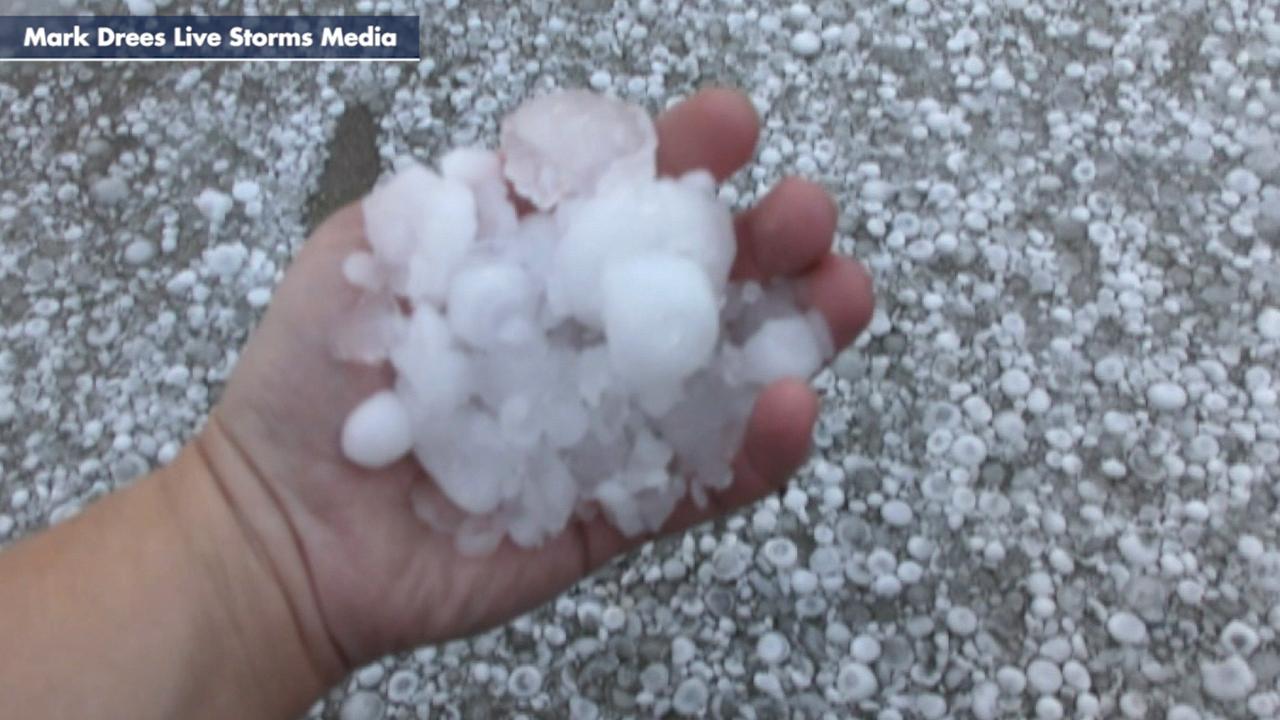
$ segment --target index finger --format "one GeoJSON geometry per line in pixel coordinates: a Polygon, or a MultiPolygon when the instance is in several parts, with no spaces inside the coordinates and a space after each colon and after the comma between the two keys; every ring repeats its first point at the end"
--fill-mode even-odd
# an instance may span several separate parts
{"type": "Polygon", "coordinates": [[[701,91],[663,113],[656,121],[658,139],[657,166],[660,175],[679,175],[694,169],[707,169],[720,182],[747,163],[753,154],[759,131],[759,122],[754,106],[744,94],[732,90],[715,88],[701,91]]]}

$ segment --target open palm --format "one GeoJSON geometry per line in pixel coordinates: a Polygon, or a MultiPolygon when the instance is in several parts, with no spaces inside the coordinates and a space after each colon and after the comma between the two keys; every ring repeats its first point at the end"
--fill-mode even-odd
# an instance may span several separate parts
{"type": "MultiPolygon", "coordinates": [[[[310,238],[285,277],[264,320],[249,343],[201,439],[227,493],[281,580],[308,644],[323,662],[345,670],[388,651],[462,636],[505,621],[545,601],[612,558],[646,540],[625,538],[603,520],[576,521],[539,549],[523,549],[506,542],[485,558],[458,555],[452,538],[430,529],[410,511],[409,489],[425,472],[411,457],[381,471],[364,470],[343,459],[338,440],[344,418],[364,397],[391,384],[391,369],[338,362],[330,351],[331,329],[355,303],[358,293],[342,279],[341,261],[354,250],[366,248],[360,207],[352,204],[332,217],[310,238]]],[[[805,301],[824,312],[838,346],[845,346],[867,322],[873,305],[869,278],[858,264],[829,253],[837,214],[831,199],[813,183],[789,178],[736,220],[739,249],[735,277],[798,277],[805,301]]],[[[818,400],[802,381],[775,382],[757,401],[735,469],[736,481],[701,510],[687,501],[674,512],[665,530],[676,532],[757,499],[778,488],[806,457],[818,400]]],[[[702,92],[659,117],[658,170],[667,175],[704,167],[722,180],[750,159],[758,132],[752,105],[738,93],[714,90],[702,92]]]]}

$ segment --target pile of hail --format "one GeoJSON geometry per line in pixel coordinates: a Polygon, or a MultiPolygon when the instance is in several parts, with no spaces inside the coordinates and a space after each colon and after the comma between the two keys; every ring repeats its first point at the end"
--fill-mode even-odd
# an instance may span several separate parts
{"type": "Polygon", "coordinates": [[[823,317],[798,305],[792,285],[729,282],[736,246],[730,212],[717,198],[714,180],[705,170],[670,178],[656,176],[656,129],[643,109],[583,91],[565,91],[530,100],[504,119],[498,151],[462,148],[443,155],[437,173],[416,163],[403,167],[362,201],[369,250],[345,258],[343,276],[360,291],[360,302],[334,339],[341,359],[392,365],[394,386],[365,399],[346,419],[341,440],[345,456],[362,467],[384,467],[411,453],[426,472],[407,500],[425,523],[453,535],[461,552],[489,553],[506,537],[519,546],[535,546],[562,531],[574,516],[602,512],[627,536],[657,530],[686,492],[698,503],[732,481],[731,468],[756,394],[772,380],[813,375],[834,351],[823,317]]]}

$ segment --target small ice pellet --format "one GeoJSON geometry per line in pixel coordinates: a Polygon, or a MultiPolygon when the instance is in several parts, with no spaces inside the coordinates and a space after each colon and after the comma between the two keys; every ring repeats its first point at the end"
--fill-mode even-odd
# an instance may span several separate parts
{"type": "Polygon", "coordinates": [[[968,636],[973,634],[977,627],[977,617],[973,610],[964,606],[956,606],[949,609],[946,616],[946,623],[949,630],[953,633],[960,636],[968,636]]]}
{"type": "Polygon", "coordinates": [[[1029,685],[1039,693],[1046,695],[1055,693],[1061,688],[1063,681],[1061,670],[1057,664],[1044,659],[1036,659],[1029,664],[1026,670],[1026,678],[1029,685]]]}
{"type": "Polygon", "coordinates": [[[897,499],[893,499],[885,503],[881,508],[881,515],[887,524],[897,527],[902,527],[908,525],[911,521],[913,517],[913,513],[909,505],[902,501],[897,499]]]}
{"type": "Polygon", "coordinates": [[[530,697],[536,694],[542,689],[543,677],[541,670],[532,665],[522,665],[513,670],[508,677],[508,689],[515,697],[524,698],[530,697]]]}
{"type": "Polygon", "coordinates": [[[1280,339],[1280,309],[1273,307],[1266,307],[1259,312],[1256,320],[1256,324],[1259,335],[1266,340],[1276,340],[1280,339]]]}
{"type": "Polygon", "coordinates": [[[700,678],[692,677],[683,681],[676,689],[672,697],[672,708],[676,713],[686,716],[701,716],[705,711],[709,696],[709,691],[706,685],[700,678]]]}
{"type": "Polygon", "coordinates": [[[1019,368],[1012,368],[1005,371],[1001,377],[1000,384],[1001,389],[1005,395],[1015,398],[1025,396],[1032,388],[1031,380],[1027,373],[1019,368]]]}
{"type": "Polygon", "coordinates": [[[364,467],[374,469],[384,467],[404,456],[413,445],[408,413],[399,398],[392,391],[381,391],[364,400],[346,419],[341,434],[342,449],[347,458],[364,467]]]}
{"type": "Polygon", "coordinates": [[[822,48],[822,41],[819,35],[809,30],[803,30],[794,34],[790,42],[791,51],[802,57],[812,57],[820,52],[822,48]]]}
{"type": "Polygon", "coordinates": [[[860,662],[849,662],[841,666],[836,678],[836,688],[841,697],[848,702],[859,702],[870,699],[878,692],[879,688],[878,680],[872,670],[866,665],[860,662]]]}
{"type": "Polygon", "coordinates": [[[257,182],[250,180],[241,180],[234,183],[231,195],[237,201],[244,204],[257,200],[260,194],[260,188],[257,182]]]}
{"type": "Polygon", "coordinates": [[[1201,663],[1201,679],[1204,692],[1212,698],[1226,702],[1244,699],[1252,692],[1257,683],[1253,670],[1241,656],[1235,655],[1221,661],[1210,661],[1201,663]]]}
{"type": "Polygon", "coordinates": [[[780,633],[771,631],[764,634],[757,640],[756,651],[757,657],[766,664],[771,665],[777,664],[786,659],[790,651],[790,645],[785,636],[780,633]]]}
{"type": "Polygon", "coordinates": [[[1162,381],[1151,384],[1147,390],[1147,397],[1149,405],[1158,411],[1174,411],[1185,407],[1188,397],[1186,390],[1180,385],[1174,382],[1162,381]]]}
{"type": "Polygon", "coordinates": [[[1148,637],[1146,625],[1139,617],[1128,611],[1118,611],[1111,614],[1107,621],[1106,626],[1111,637],[1122,644],[1137,645],[1145,643],[1148,637]]]}

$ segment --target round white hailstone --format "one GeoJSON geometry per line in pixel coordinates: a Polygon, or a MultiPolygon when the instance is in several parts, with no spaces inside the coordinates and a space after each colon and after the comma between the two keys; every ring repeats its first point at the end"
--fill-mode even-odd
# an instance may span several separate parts
{"type": "Polygon", "coordinates": [[[784,661],[790,653],[790,645],[786,637],[780,633],[771,631],[764,634],[757,640],[756,653],[758,658],[766,664],[773,665],[784,661]]]}
{"type": "Polygon", "coordinates": [[[1149,405],[1158,411],[1173,411],[1181,409],[1186,405],[1188,398],[1186,390],[1179,384],[1167,381],[1160,381],[1150,385],[1147,390],[1147,397],[1149,405]]]}
{"type": "Polygon", "coordinates": [[[1141,619],[1132,613],[1125,611],[1119,611],[1111,614],[1106,623],[1107,630],[1113,639],[1123,644],[1136,645],[1147,643],[1148,635],[1146,625],[1141,619]]]}
{"type": "Polygon", "coordinates": [[[414,228],[418,241],[409,259],[405,293],[411,299],[423,299],[438,303],[444,300],[452,277],[468,255],[477,233],[478,219],[474,195],[464,183],[432,176],[434,181],[427,195],[416,200],[418,215],[415,219],[414,228]]]}
{"type": "Polygon", "coordinates": [[[700,716],[705,712],[707,703],[709,699],[709,691],[704,681],[696,677],[692,677],[683,681],[676,689],[672,698],[672,709],[678,714],[688,716],[700,716]]]}
{"type": "Polygon", "coordinates": [[[724,544],[719,546],[713,554],[711,560],[712,571],[716,578],[722,581],[730,581],[735,580],[747,570],[750,564],[750,552],[745,546],[738,544],[724,544]]]}
{"type": "Polygon", "coordinates": [[[379,290],[384,284],[384,272],[379,266],[377,260],[372,254],[364,252],[356,252],[347,256],[343,261],[342,270],[344,278],[354,286],[367,290],[379,290]]]}
{"type": "Polygon", "coordinates": [[[437,415],[459,407],[469,389],[470,366],[454,344],[448,325],[436,310],[428,305],[419,305],[410,319],[401,342],[391,350],[390,359],[399,374],[399,384],[404,386],[406,400],[428,415],[437,415]]]}
{"type": "Polygon", "coordinates": [[[1275,340],[1280,339],[1280,309],[1272,307],[1266,307],[1258,315],[1256,322],[1257,329],[1260,336],[1267,340],[1275,340]]]}
{"type": "Polygon", "coordinates": [[[615,605],[612,605],[603,611],[601,618],[601,623],[607,630],[614,631],[622,629],[626,622],[626,613],[622,608],[615,605]]]}
{"type": "Polygon", "coordinates": [[[542,689],[543,677],[542,672],[536,667],[532,665],[522,665],[513,670],[508,678],[508,690],[514,696],[521,698],[528,698],[538,693],[542,689]]]}
{"type": "Polygon", "coordinates": [[[897,499],[892,499],[882,505],[881,510],[881,516],[884,521],[890,525],[897,527],[902,527],[907,525],[913,520],[913,513],[909,505],[902,501],[897,499]]]}
{"type": "Polygon", "coordinates": [[[792,573],[790,578],[792,589],[797,595],[806,595],[814,592],[817,590],[819,582],[817,575],[808,569],[802,568],[797,568],[792,573]]]}
{"type": "Polygon", "coordinates": [[[411,163],[377,186],[362,201],[363,215],[366,237],[371,247],[380,258],[391,264],[401,265],[407,262],[418,241],[417,224],[422,206],[422,199],[433,191],[438,178],[431,171],[417,163],[411,163]]]}
{"type": "Polygon", "coordinates": [[[715,296],[706,275],[694,262],[681,257],[655,254],[640,256],[621,262],[606,270],[603,280],[603,312],[604,328],[612,369],[639,391],[660,389],[677,383],[708,362],[714,350],[719,330],[715,296]]]}
{"type": "Polygon", "coordinates": [[[798,32],[791,38],[790,45],[791,51],[802,57],[811,57],[816,55],[822,50],[822,41],[819,35],[809,30],[803,30],[798,32]]]}
{"type": "Polygon", "coordinates": [[[417,673],[406,669],[401,669],[392,674],[387,685],[387,698],[393,702],[402,704],[410,702],[419,689],[421,682],[417,673]]]}
{"type": "Polygon", "coordinates": [[[569,706],[569,720],[597,720],[600,716],[600,711],[598,705],[593,701],[587,698],[579,696],[570,697],[569,706]]]}
{"type": "Polygon", "coordinates": [[[478,235],[485,238],[508,237],[518,229],[517,213],[508,196],[508,187],[502,172],[501,158],[495,151],[479,148],[457,148],[446,153],[440,161],[440,172],[444,178],[464,183],[472,190],[476,203],[478,235]]]}
{"type": "Polygon", "coordinates": [[[1027,678],[1025,673],[1018,668],[1011,666],[1003,666],[996,671],[996,682],[1005,693],[1012,696],[1019,696],[1025,691],[1027,684],[1027,678]]]}
{"type": "Polygon", "coordinates": [[[246,300],[253,308],[260,308],[264,307],[269,303],[272,292],[271,288],[263,287],[250,289],[246,294],[246,300]]]}
{"type": "Polygon", "coordinates": [[[670,671],[667,666],[659,662],[653,662],[645,667],[641,672],[639,678],[641,684],[644,689],[650,692],[657,692],[667,687],[670,680],[670,671]]]}
{"type": "Polygon", "coordinates": [[[839,552],[833,547],[824,545],[815,549],[811,554],[809,560],[809,569],[821,577],[829,577],[843,573],[843,562],[839,552]]]}
{"type": "Polygon", "coordinates": [[[785,537],[774,537],[765,542],[762,548],[762,552],[769,563],[779,570],[789,569],[795,565],[798,559],[798,550],[794,542],[785,537]]]}
{"type": "Polygon", "coordinates": [[[91,193],[98,202],[105,204],[115,204],[125,199],[129,193],[127,184],[119,176],[108,176],[97,180],[92,187],[91,193]]]}
{"type": "Polygon", "coordinates": [[[749,338],[743,347],[743,375],[748,381],[765,384],[784,378],[807,379],[822,366],[824,358],[824,350],[821,339],[815,334],[813,326],[806,318],[798,316],[787,316],[768,320],[749,338]]]}
{"type": "Polygon", "coordinates": [[[592,88],[597,91],[602,91],[606,90],[611,86],[613,81],[610,73],[604,70],[595,70],[589,78],[589,83],[592,88]]]}
{"type": "Polygon", "coordinates": [[[692,661],[696,655],[696,646],[689,638],[682,636],[677,636],[672,640],[671,647],[671,660],[674,665],[678,666],[682,666],[692,661]]]}
{"type": "Polygon", "coordinates": [[[993,70],[990,76],[990,82],[992,87],[998,91],[1002,92],[1006,92],[1015,88],[1016,81],[1006,65],[998,65],[993,70]]]}
{"type": "Polygon", "coordinates": [[[385,710],[385,702],[381,696],[371,691],[360,691],[350,695],[343,701],[338,714],[339,720],[379,720],[383,717],[385,710]]]}
{"type": "Polygon", "coordinates": [[[941,695],[934,693],[922,693],[915,698],[915,707],[920,716],[926,720],[937,720],[947,714],[947,704],[945,699],[941,695]]]}
{"type": "Polygon", "coordinates": [[[127,245],[124,251],[124,258],[127,263],[134,264],[142,264],[147,262],[154,258],[156,251],[156,247],[151,241],[141,239],[133,241],[127,245]]]}
{"type": "Polygon", "coordinates": [[[960,636],[968,636],[973,634],[977,627],[977,617],[973,610],[964,606],[954,606],[948,610],[946,617],[946,623],[949,630],[953,633],[960,636]]]}
{"type": "Polygon", "coordinates": [[[1026,670],[1026,678],[1029,685],[1041,695],[1051,695],[1055,693],[1061,688],[1063,681],[1061,670],[1057,664],[1043,659],[1036,659],[1029,664],[1026,670]]]}
{"type": "Polygon", "coordinates": [[[1065,711],[1062,704],[1057,698],[1045,696],[1038,699],[1035,707],[1037,720],[1061,720],[1065,715],[1065,711]]]}
{"type": "Polygon", "coordinates": [[[1019,368],[1010,368],[1003,373],[1000,380],[1000,386],[1003,393],[1010,397],[1020,397],[1024,396],[1031,390],[1032,386],[1029,375],[1024,371],[1019,368]]]}
{"type": "Polygon", "coordinates": [[[1244,657],[1251,655],[1257,648],[1260,642],[1259,634],[1247,624],[1238,620],[1233,620],[1225,626],[1221,633],[1220,640],[1222,646],[1232,653],[1244,657]]]}
{"type": "Polygon", "coordinates": [[[372,395],[355,408],[345,421],[341,435],[342,450],[348,459],[366,468],[381,468],[394,462],[405,455],[413,445],[409,416],[401,400],[392,391],[381,391],[372,395]]]}
{"type": "Polygon", "coordinates": [[[194,202],[198,210],[204,215],[211,225],[217,225],[221,223],[233,207],[233,200],[229,195],[212,189],[205,189],[196,198],[194,202]]]}
{"type": "Polygon", "coordinates": [[[222,278],[232,277],[242,269],[249,256],[248,249],[241,243],[235,242],[221,244],[207,250],[204,254],[204,259],[210,272],[222,278]]]}
{"type": "Polygon", "coordinates": [[[954,441],[950,450],[952,458],[962,466],[975,467],[981,464],[987,455],[987,447],[985,442],[976,435],[968,434],[961,436],[954,441]]]}
{"type": "Polygon", "coordinates": [[[1203,688],[1206,694],[1215,699],[1226,702],[1244,699],[1251,693],[1256,685],[1256,678],[1250,665],[1240,656],[1233,656],[1219,662],[1204,662],[1201,666],[1201,677],[1203,688]]]}
{"type": "Polygon", "coordinates": [[[252,201],[257,200],[260,194],[260,188],[257,182],[250,180],[241,180],[234,183],[231,194],[234,199],[242,204],[246,204],[252,201]]]}
{"type": "Polygon", "coordinates": [[[1256,174],[1247,168],[1240,167],[1234,169],[1227,174],[1226,179],[1226,184],[1229,189],[1238,194],[1244,196],[1248,196],[1258,192],[1262,185],[1261,181],[1256,174]]]}
{"type": "Polygon", "coordinates": [[[731,216],[710,191],[700,190],[700,173],[691,173],[679,179],[664,179],[635,187],[625,186],[596,195],[591,202],[567,212],[563,234],[554,250],[553,275],[548,281],[548,299],[554,308],[567,313],[589,326],[599,327],[606,271],[611,266],[627,258],[646,253],[672,254],[692,261],[705,272],[715,295],[723,291],[736,250],[731,216]]]}
{"type": "Polygon", "coordinates": [[[377,686],[381,681],[385,675],[385,667],[379,662],[375,662],[359,670],[356,674],[357,681],[361,686],[371,688],[377,686]]]}
{"type": "Polygon", "coordinates": [[[1237,550],[1246,560],[1255,561],[1259,559],[1265,551],[1265,546],[1260,538],[1254,535],[1246,533],[1241,535],[1237,541],[1237,550]]]}
{"type": "Polygon", "coordinates": [[[454,278],[448,294],[447,317],[451,329],[459,338],[477,348],[490,348],[501,345],[513,345],[530,340],[535,332],[536,291],[527,273],[516,264],[503,262],[493,262],[474,265],[460,270],[454,278]]]}
{"type": "Polygon", "coordinates": [[[868,666],[859,662],[849,662],[842,665],[836,677],[836,690],[845,701],[852,702],[858,702],[866,700],[874,696],[879,690],[878,679],[868,666]]]}
{"type": "Polygon", "coordinates": [[[502,121],[500,135],[506,160],[504,173],[518,194],[544,210],[556,205],[565,197],[584,193],[593,187],[617,180],[647,180],[655,175],[656,131],[643,109],[588,92],[571,90],[538,97],[523,104],[502,121]]]}
{"type": "Polygon", "coordinates": [[[1101,382],[1109,384],[1114,384],[1123,378],[1125,369],[1123,358],[1116,355],[1111,355],[1097,361],[1094,366],[1094,377],[1101,382]]]}
{"type": "Polygon", "coordinates": [[[1247,702],[1247,709],[1257,718],[1275,717],[1280,716],[1280,694],[1273,692],[1262,692],[1256,693],[1250,696],[1247,702]]]}
{"type": "Polygon", "coordinates": [[[882,649],[880,641],[873,636],[863,634],[855,637],[850,646],[850,650],[851,654],[854,659],[863,663],[872,663],[879,659],[882,649]]]}

